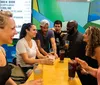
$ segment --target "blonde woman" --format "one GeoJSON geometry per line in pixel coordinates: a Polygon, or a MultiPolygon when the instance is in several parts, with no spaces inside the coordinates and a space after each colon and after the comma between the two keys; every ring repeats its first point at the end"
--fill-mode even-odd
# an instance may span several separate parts
{"type": "MultiPolygon", "coordinates": [[[[12,14],[8,11],[0,11],[0,85],[18,85],[10,78],[11,74],[11,67],[7,64],[5,51],[4,50],[1,46],[1,45],[6,44],[11,44],[13,40],[14,35],[18,33],[16,32],[15,27],[15,23],[12,17],[12,14]]],[[[35,80],[37,81],[32,81],[22,84],[23,85],[42,85],[42,81],[40,80],[35,80]]]]}

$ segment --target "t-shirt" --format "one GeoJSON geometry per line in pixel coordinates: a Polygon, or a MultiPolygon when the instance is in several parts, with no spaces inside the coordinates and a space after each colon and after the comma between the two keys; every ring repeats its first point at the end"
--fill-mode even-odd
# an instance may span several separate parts
{"type": "Polygon", "coordinates": [[[28,45],[27,40],[26,42],[25,38],[23,38],[19,40],[16,45],[16,52],[17,60],[17,64],[18,64],[22,67],[31,67],[33,66],[25,63],[20,55],[20,54],[25,53],[27,53],[29,58],[32,58],[32,56],[35,60],[36,56],[36,50],[38,49],[35,41],[34,40],[30,40],[32,41],[32,45],[31,49],[28,45]]]}
{"type": "Polygon", "coordinates": [[[58,33],[54,31],[55,39],[55,40],[57,47],[57,53],[59,56],[59,51],[61,48],[62,47],[65,45],[65,41],[63,37],[65,36],[61,36],[61,33],[64,33],[62,31],[59,33],[58,33]]]}
{"type": "Polygon", "coordinates": [[[41,44],[41,47],[47,52],[49,52],[51,42],[50,39],[53,38],[54,38],[54,32],[52,30],[48,30],[48,31],[46,35],[47,36],[43,36],[41,29],[40,31],[39,29],[36,37],[36,40],[40,40],[41,44]]]}

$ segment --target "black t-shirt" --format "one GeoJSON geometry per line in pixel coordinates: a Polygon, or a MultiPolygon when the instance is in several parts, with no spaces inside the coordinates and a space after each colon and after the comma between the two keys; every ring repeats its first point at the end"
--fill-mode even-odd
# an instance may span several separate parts
{"type": "Polygon", "coordinates": [[[57,46],[63,46],[64,44],[63,37],[61,37],[62,30],[60,33],[54,32],[55,38],[55,39],[57,46]]]}
{"type": "Polygon", "coordinates": [[[59,52],[60,48],[64,46],[65,42],[63,39],[63,36],[62,38],[61,33],[64,33],[62,31],[59,33],[58,33],[54,31],[55,39],[55,40],[57,47],[57,53],[59,56],[59,52]]]}
{"type": "Polygon", "coordinates": [[[6,81],[8,80],[11,75],[11,72],[12,66],[11,66],[7,64],[8,65],[1,67],[0,65],[0,85],[5,85],[6,81]]]}

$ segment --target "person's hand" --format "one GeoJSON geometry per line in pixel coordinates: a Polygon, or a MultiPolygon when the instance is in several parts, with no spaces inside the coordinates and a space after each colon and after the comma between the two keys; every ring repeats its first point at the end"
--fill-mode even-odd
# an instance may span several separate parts
{"type": "Polygon", "coordinates": [[[68,33],[61,33],[60,36],[63,37],[68,33]]]}
{"type": "Polygon", "coordinates": [[[41,62],[41,64],[52,65],[53,65],[53,59],[47,58],[48,59],[43,59],[41,62]]]}
{"type": "Polygon", "coordinates": [[[58,57],[58,56],[55,52],[54,55],[56,60],[58,57]]]}
{"type": "Polygon", "coordinates": [[[88,65],[85,61],[78,58],[75,58],[76,61],[78,61],[76,62],[80,64],[83,69],[87,70],[89,66],[88,65]]]}
{"type": "Polygon", "coordinates": [[[55,28],[51,28],[51,30],[55,31],[55,28]]]}
{"type": "Polygon", "coordinates": [[[47,55],[42,58],[45,59],[49,57],[49,55],[47,55]]]}
{"type": "Polygon", "coordinates": [[[37,79],[39,80],[32,80],[23,84],[20,85],[43,85],[43,80],[41,79],[37,79]]]}
{"type": "Polygon", "coordinates": [[[81,72],[82,74],[87,75],[89,73],[84,69],[82,67],[81,72]]]}

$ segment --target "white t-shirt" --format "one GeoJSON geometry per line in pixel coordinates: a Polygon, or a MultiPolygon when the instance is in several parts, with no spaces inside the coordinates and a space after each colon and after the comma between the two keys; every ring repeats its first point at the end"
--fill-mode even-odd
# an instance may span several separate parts
{"type": "Polygon", "coordinates": [[[33,39],[32,41],[32,45],[31,49],[28,45],[27,40],[26,42],[25,38],[23,38],[19,40],[16,45],[16,52],[17,60],[17,64],[18,64],[22,67],[33,67],[33,65],[30,65],[25,63],[20,55],[20,54],[25,53],[27,53],[29,58],[32,58],[32,56],[35,60],[36,56],[36,50],[38,49],[35,41],[33,39]]]}

